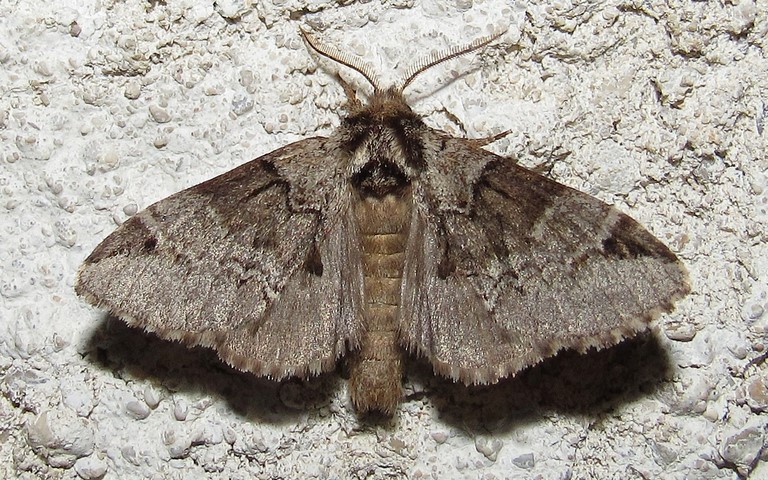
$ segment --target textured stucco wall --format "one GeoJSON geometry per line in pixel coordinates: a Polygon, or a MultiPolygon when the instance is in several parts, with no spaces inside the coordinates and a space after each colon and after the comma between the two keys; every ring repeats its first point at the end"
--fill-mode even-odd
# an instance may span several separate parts
{"type": "Polygon", "coordinates": [[[0,459],[0,476],[7,478],[574,478],[766,478],[768,469],[760,459],[767,440],[768,376],[765,364],[750,362],[766,353],[768,290],[768,156],[768,2],[714,2],[369,2],[137,1],[0,2],[0,459]],[[331,374],[309,381],[270,382],[230,370],[205,349],[189,350],[128,328],[77,298],[71,289],[77,266],[99,241],[127,217],[163,197],[302,137],[329,133],[343,115],[344,91],[307,52],[297,30],[305,24],[324,40],[371,62],[386,80],[394,80],[417,57],[508,27],[507,33],[486,50],[427,73],[409,93],[412,105],[431,125],[462,136],[481,137],[510,129],[511,133],[488,148],[532,165],[550,161],[553,178],[619,206],[671,246],[690,269],[694,291],[648,335],[587,357],[567,353],[491,388],[465,388],[435,377],[418,361],[407,366],[407,399],[392,422],[360,423],[348,402],[343,375],[331,374]]]}

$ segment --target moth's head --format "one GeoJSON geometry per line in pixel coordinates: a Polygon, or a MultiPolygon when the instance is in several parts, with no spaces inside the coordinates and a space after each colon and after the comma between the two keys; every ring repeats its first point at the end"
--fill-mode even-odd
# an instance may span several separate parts
{"type": "Polygon", "coordinates": [[[401,90],[393,87],[385,90],[375,90],[373,95],[363,104],[354,97],[350,103],[348,115],[349,119],[368,117],[372,123],[376,123],[385,124],[389,123],[389,119],[398,118],[417,117],[405,100],[401,90]]]}
{"type": "Polygon", "coordinates": [[[331,45],[321,43],[302,28],[301,32],[309,47],[320,55],[326,57],[359,73],[374,87],[374,94],[369,98],[367,105],[363,105],[357,98],[352,87],[339,77],[341,83],[350,101],[349,108],[350,115],[354,116],[365,111],[381,114],[384,118],[396,116],[411,115],[412,111],[405,101],[403,95],[404,90],[422,73],[432,67],[457,57],[479,49],[501,36],[504,31],[477,39],[468,45],[458,46],[424,57],[415,63],[408,69],[404,80],[393,87],[385,88],[380,84],[370,64],[331,45]]]}
{"type": "Polygon", "coordinates": [[[479,39],[467,46],[454,48],[425,58],[413,65],[401,83],[389,88],[383,88],[378,81],[370,64],[328,45],[322,44],[306,32],[302,31],[307,44],[316,52],[361,74],[375,89],[364,104],[358,99],[352,86],[339,77],[339,81],[343,87],[349,101],[347,107],[348,113],[336,135],[342,149],[349,153],[348,171],[350,183],[361,196],[380,197],[403,192],[424,169],[426,162],[424,156],[424,130],[426,126],[405,101],[403,92],[420,74],[433,66],[482,47],[497,38],[500,34],[479,39]]]}

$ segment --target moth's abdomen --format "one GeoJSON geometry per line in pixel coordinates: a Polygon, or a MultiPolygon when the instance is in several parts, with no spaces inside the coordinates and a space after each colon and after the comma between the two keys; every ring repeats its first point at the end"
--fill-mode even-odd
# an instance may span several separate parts
{"type": "Polygon", "coordinates": [[[389,414],[393,413],[402,396],[402,353],[398,340],[397,322],[400,305],[400,294],[406,245],[411,215],[411,197],[410,188],[406,187],[406,191],[382,196],[362,196],[357,198],[354,207],[362,249],[365,303],[364,308],[365,331],[358,350],[350,356],[350,393],[352,401],[359,412],[374,410],[389,414]]]}

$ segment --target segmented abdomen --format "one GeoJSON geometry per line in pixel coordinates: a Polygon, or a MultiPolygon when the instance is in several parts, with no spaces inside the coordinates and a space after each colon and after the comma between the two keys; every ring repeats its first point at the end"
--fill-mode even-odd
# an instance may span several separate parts
{"type": "Polygon", "coordinates": [[[359,229],[362,251],[365,303],[363,312],[366,329],[360,343],[360,348],[351,354],[350,375],[350,394],[354,405],[360,412],[374,410],[389,414],[393,413],[402,396],[402,367],[403,353],[398,342],[397,320],[400,306],[400,296],[406,245],[411,215],[411,199],[410,192],[380,197],[361,197],[355,202],[354,211],[359,229]]]}

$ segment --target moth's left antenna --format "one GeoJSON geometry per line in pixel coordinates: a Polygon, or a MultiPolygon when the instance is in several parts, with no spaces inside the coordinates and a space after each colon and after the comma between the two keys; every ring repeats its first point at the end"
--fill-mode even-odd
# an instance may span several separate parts
{"type": "Polygon", "coordinates": [[[366,80],[373,86],[376,91],[381,91],[380,87],[375,79],[371,65],[354,56],[348,54],[331,45],[322,44],[315,38],[302,28],[300,30],[305,40],[310,47],[319,54],[356,71],[365,77],[366,80]]]}

